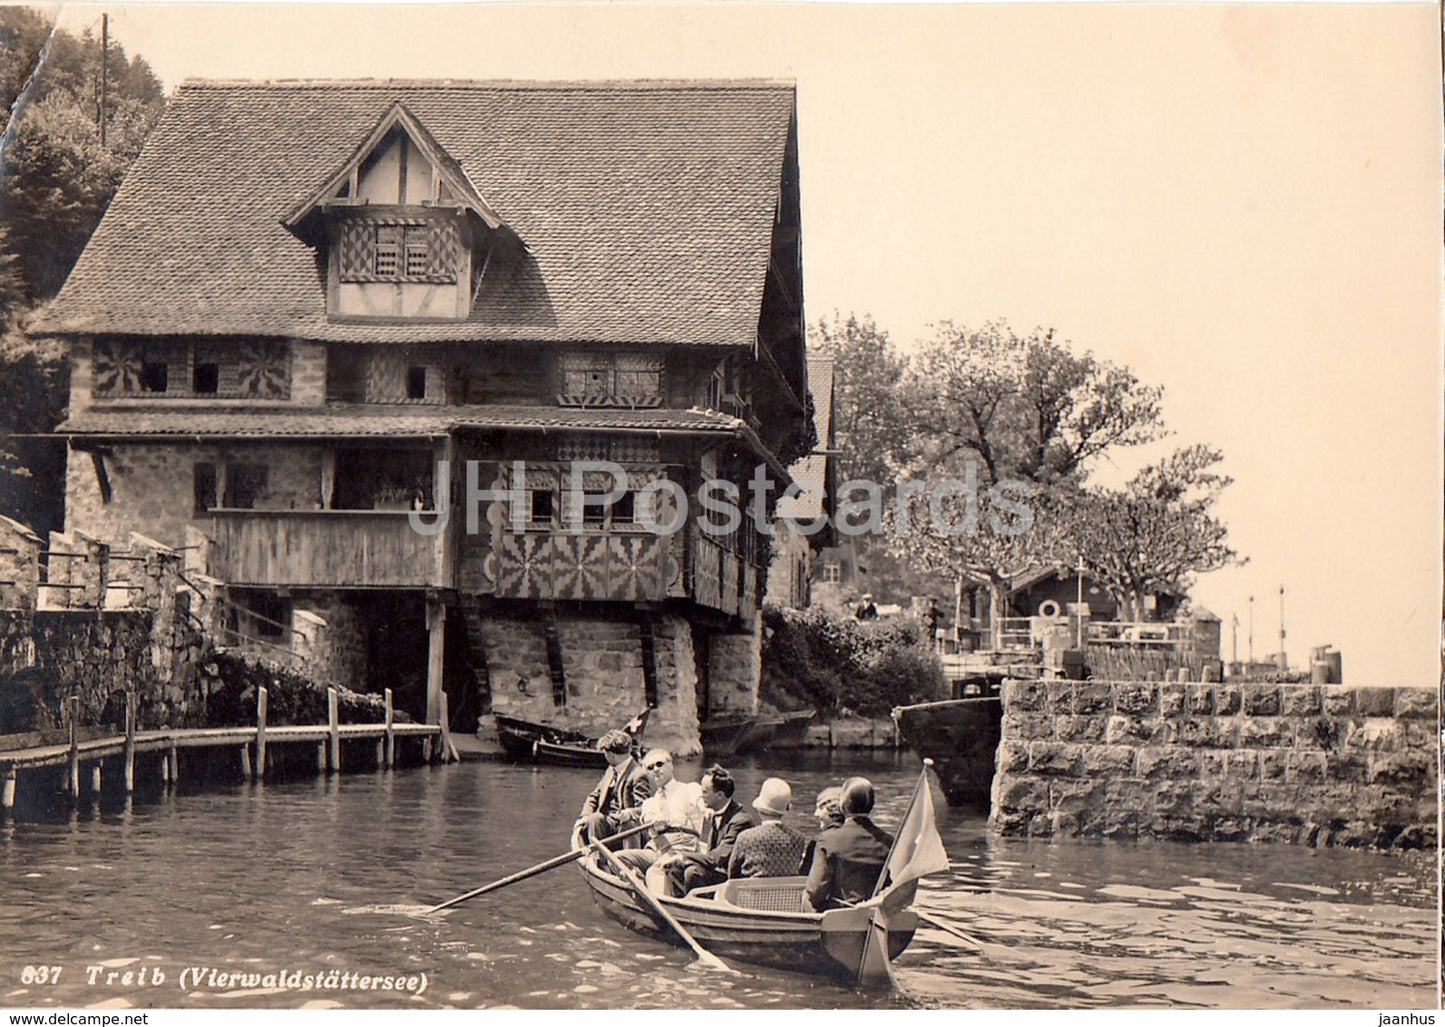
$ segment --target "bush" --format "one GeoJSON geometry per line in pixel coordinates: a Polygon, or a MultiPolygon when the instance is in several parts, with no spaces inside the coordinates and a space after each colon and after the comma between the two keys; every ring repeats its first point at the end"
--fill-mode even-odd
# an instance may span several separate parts
{"type": "Polygon", "coordinates": [[[894,706],[946,698],[946,684],[939,660],[926,643],[926,634],[915,619],[904,617],[865,622],[818,607],[800,611],[766,605],[762,612],[763,635],[760,698],[780,708],[812,707],[825,717],[848,711],[869,716],[886,715],[894,706]]]}
{"type": "MultiPolygon", "coordinates": [[[[273,725],[315,725],[328,723],[327,687],[306,676],[255,657],[211,650],[201,662],[206,703],[205,726],[246,726],[256,723],[256,687],[267,687],[267,723],[273,725]]],[[[380,723],[385,719],[383,696],[338,688],[338,719],[340,723],[380,723]]],[[[398,709],[394,716],[398,722],[411,720],[398,709]]]]}

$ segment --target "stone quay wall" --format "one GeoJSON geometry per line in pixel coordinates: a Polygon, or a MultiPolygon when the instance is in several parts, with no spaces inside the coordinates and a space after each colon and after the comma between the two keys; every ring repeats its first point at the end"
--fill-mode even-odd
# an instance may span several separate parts
{"type": "Polygon", "coordinates": [[[992,825],[1009,835],[1282,842],[1320,846],[1425,847],[1437,844],[1437,694],[1435,688],[1073,681],[1011,681],[1004,684],[1002,733],[992,797],[992,825]]]}

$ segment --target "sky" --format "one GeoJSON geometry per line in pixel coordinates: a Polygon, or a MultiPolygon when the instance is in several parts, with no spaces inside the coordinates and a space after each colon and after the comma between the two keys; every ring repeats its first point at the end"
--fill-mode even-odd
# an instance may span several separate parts
{"type": "MultiPolygon", "coordinates": [[[[1119,480],[1175,447],[1203,441],[1222,449],[1233,481],[1218,508],[1247,564],[1201,577],[1192,596],[1224,621],[1224,658],[1231,658],[1231,617],[1238,616],[1238,656],[1247,656],[1251,601],[1256,656],[1278,651],[1281,585],[1290,664],[1302,666],[1312,646],[1338,646],[1348,684],[1431,685],[1439,680],[1442,540],[1441,137],[1439,12],[1433,4],[945,5],[716,4],[188,5],[107,5],[113,37],[145,58],[169,90],[186,78],[789,78],[797,81],[806,311],[810,322],[834,312],[868,314],[906,349],[944,319],[970,325],[1002,317],[1022,331],[1040,325],[1162,387],[1169,440],[1096,469],[1100,480],[1119,480]]],[[[101,6],[64,5],[61,26],[99,29],[101,6]]]]}

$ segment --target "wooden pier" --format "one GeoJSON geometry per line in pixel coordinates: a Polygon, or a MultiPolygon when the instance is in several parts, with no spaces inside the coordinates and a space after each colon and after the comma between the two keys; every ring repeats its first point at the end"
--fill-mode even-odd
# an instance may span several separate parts
{"type": "Polygon", "coordinates": [[[439,724],[397,723],[389,689],[384,692],[385,718],[381,723],[339,724],[338,690],[328,688],[328,722],[316,725],[268,725],[266,688],[258,688],[256,725],[243,727],[136,729],[135,695],[127,696],[124,734],[81,741],[77,726],[77,700],[72,697],[67,703],[69,742],[0,751],[0,807],[7,812],[14,807],[20,770],[66,765],[66,789],[72,798],[80,796],[83,764],[89,763],[91,792],[100,792],[102,765],[121,767],[126,794],[134,792],[136,753],[161,752],[160,772],[163,783],[173,785],[179,780],[179,750],[185,748],[237,748],[242,773],[253,780],[264,778],[269,765],[268,750],[279,744],[315,744],[318,772],[342,771],[342,741],[375,740],[377,768],[395,767],[398,739],[421,739],[424,762],[458,760],[447,726],[446,696],[441,696],[439,724]]]}

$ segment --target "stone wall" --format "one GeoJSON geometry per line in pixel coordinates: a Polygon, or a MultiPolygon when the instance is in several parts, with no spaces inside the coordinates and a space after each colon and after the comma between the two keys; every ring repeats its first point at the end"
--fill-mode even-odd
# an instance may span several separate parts
{"type": "Polygon", "coordinates": [[[709,640],[708,714],[737,713],[757,714],[758,710],[758,684],[761,672],[761,636],[758,629],[759,621],[755,615],[752,630],[747,632],[714,632],[709,640]]]}
{"type": "Polygon", "coordinates": [[[1004,716],[993,795],[992,823],[1006,834],[1127,838],[1147,836],[1185,840],[1258,840],[1320,845],[1423,847],[1435,845],[1437,793],[1437,699],[1435,689],[1255,684],[1187,684],[1132,682],[1011,681],[1003,689],[1004,716]]]}
{"type": "MultiPolygon", "coordinates": [[[[647,706],[640,622],[559,611],[554,619],[489,614],[481,624],[494,713],[593,734],[624,724],[647,706]],[[560,645],[566,688],[565,704],[555,702],[546,634],[548,624],[554,624],[560,645]]],[[[695,678],[689,622],[675,614],[654,617],[654,655],[659,699],[645,736],[650,744],[666,746],[683,756],[698,752],[695,678]]]]}
{"type": "Polygon", "coordinates": [[[66,530],[108,539],[125,538],[130,532],[142,532],[170,546],[183,546],[186,526],[195,520],[194,466],[199,462],[266,465],[266,486],[255,504],[260,510],[315,509],[320,503],[321,455],[320,447],[289,445],[215,445],[125,444],[115,443],[103,458],[72,448],[67,457],[66,530]],[[95,462],[100,459],[112,495],[109,501],[103,497],[95,462]]]}

